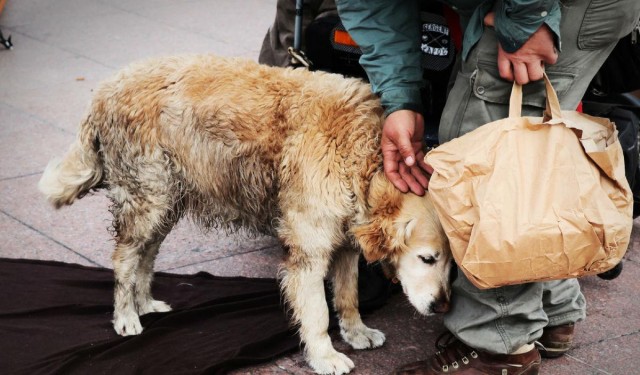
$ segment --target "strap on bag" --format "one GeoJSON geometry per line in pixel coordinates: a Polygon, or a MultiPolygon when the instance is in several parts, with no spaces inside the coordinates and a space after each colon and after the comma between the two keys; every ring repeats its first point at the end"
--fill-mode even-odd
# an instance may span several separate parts
{"type": "MultiPolygon", "coordinates": [[[[562,114],[561,109],[557,95],[546,73],[544,73],[544,77],[546,93],[546,107],[544,113],[544,118],[557,119],[562,118],[562,114]]],[[[518,84],[514,80],[514,82],[510,98],[509,113],[509,118],[514,118],[521,117],[522,103],[522,98],[523,94],[522,89],[522,85],[518,84]]]]}

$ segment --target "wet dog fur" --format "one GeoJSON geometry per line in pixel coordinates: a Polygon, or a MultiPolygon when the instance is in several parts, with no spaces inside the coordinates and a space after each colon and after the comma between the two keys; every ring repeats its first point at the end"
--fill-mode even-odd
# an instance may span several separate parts
{"type": "Polygon", "coordinates": [[[361,251],[369,262],[383,261],[392,266],[412,304],[423,314],[446,310],[448,304],[451,257],[445,237],[428,195],[401,194],[384,176],[379,142],[384,115],[378,99],[363,81],[326,73],[262,66],[247,60],[198,55],[155,59],[129,65],[97,89],[86,118],[82,121],[77,139],[63,159],[50,162],[38,186],[56,208],[70,204],[93,189],[106,188],[111,200],[116,243],[113,259],[115,279],[113,328],[121,335],[141,334],[140,314],[170,311],[170,305],[153,299],[150,292],[154,261],[163,240],[180,218],[187,216],[203,228],[239,229],[278,236],[287,252],[279,277],[284,296],[305,347],[306,360],[317,373],[345,374],[355,366],[351,360],[333,348],[328,333],[329,311],[325,301],[323,278],[331,276],[343,339],[357,349],[380,347],[386,338],[382,332],[364,326],[358,311],[357,262],[361,251]]]}

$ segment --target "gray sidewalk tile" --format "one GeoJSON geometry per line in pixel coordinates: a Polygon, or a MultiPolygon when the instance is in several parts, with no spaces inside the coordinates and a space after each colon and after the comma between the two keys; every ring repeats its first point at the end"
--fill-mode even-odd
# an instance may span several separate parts
{"type": "Polygon", "coordinates": [[[52,260],[70,263],[75,263],[90,266],[96,266],[97,264],[46,236],[37,230],[29,227],[15,218],[5,214],[0,209],[0,237],[2,240],[0,246],[0,257],[13,258],[20,258],[44,260],[52,260]]]}
{"type": "Polygon", "coordinates": [[[279,265],[284,255],[282,248],[273,240],[265,239],[263,244],[258,244],[254,250],[251,246],[242,246],[243,252],[215,258],[203,261],[198,261],[199,256],[193,256],[187,257],[183,256],[172,258],[168,251],[161,250],[162,254],[159,256],[157,269],[173,273],[186,274],[192,274],[203,271],[218,276],[228,277],[235,276],[265,278],[276,278],[279,265]],[[184,263],[184,259],[188,259],[193,263],[186,265],[179,265],[184,263]],[[160,260],[160,256],[165,256],[164,260],[160,260]]]}
{"type": "MultiPolygon", "coordinates": [[[[49,87],[56,84],[64,85],[72,82],[77,78],[81,76],[89,80],[103,78],[111,69],[74,53],[17,33],[13,33],[12,40],[21,47],[10,50],[0,49],[0,76],[2,80],[0,84],[0,100],[27,91],[49,87]]],[[[55,96],[50,96],[47,100],[63,104],[57,101],[55,96]]],[[[3,33],[8,34],[7,30],[3,29],[3,33]]]]}
{"type": "MultiPolygon", "coordinates": [[[[176,3],[185,4],[197,2],[201,2],[204,0],[182,0],[178,1],[174,0],[148,0],[142,1],[120,0],[95,0],[98,2],[121,10],[128,11],[134,13],[144,13],[151,9],[175,5],[176,3]]],[[[211,1],[208,2],[211,4],[211,1]]]]}
{"type": "MultiPolygon", "coordinates": [[[[91,93],[98,83],[98,79],[85,78],[82,69],[78,69],[78,74],[75,78],[71,77],[65,82],[42,87],[35,89],[16,92],[9,94],[0,94],[0,104],[4,104],[18,111],[28,114],[31,118],[39,120],[43,123],[49,125],[54,131],[61,131],[71,136],[66,145],[49,156],[61,156],[75,138],[81,121],[85,115],[90,103],[91,93]]],[[[43,135],[38,132],[38,136],[43,135]]],[[[109,72],[104,75],[112,74],[109,72]]]]}
{"type": "MultiPolygon", "coordinates": [[[[640,332],[636,331],[622,336],[601,341],[592,345],[576,348],[571,351],[568,355],[567,362],[572,361],[579,363],[581,366],[580,372],[574,371],[563,373],[568,374],[604,374],[627,375],[636,374],[639,372],[638,365],[638,355],[640,352],[640,332]]],[[[554,372],[560,375],[561,372],[554,372]]],[[[556,371],[559,369],[552,369],[556,371]]]]}
{"type": "Polygon", "coordinates": [[[91,260],[100,266],[109,267],[111,263],[111,255],[113,247],[113,240],[107,229],[111,226],[111,219],[108,210],[108,199],[101,193],[86,197],[78,201],[70,208],[65,208],[55,211],[46,201],[37,189],[37,184],[41,176],[37,175],[0,181],[0,210],[8,214],[56,241],[91,260]]]}
{"type": "Polygon", "coordinates": [[[625,259],[638,265],[640,265],[640,219],[636,219],[634,229],[632,233],[630,244],[626,254],[625,255],[625,259]]]}
{"type": "Polygon", "coordinates": [[[554,359],[542,359],[542,363],[540,367],[539,375],[629,375],[634,373],[629,373],[611,372],[605,371],[597,366],[592,365],[574,357],[568,355],[563,357],[554,359]]]}
{"type": "Polygon", "coordinates": [[[249,258],[250,263],[255,267],[265,260],[259,260],[257,252],[270,249],[279,244],[274,238],[261,236],[257,237],[239,233],[228,234],[223,231],[212,230],[204,234],[198,227],[188,221],[183,219],[171,232],[162,245],[156,263],[156,269],[182,273],[193,273],[201,271],[206,271],[218,276],[233,276],[237,270],[237,275],[263,277],[276,277],[275,273],[260,276],[252,273],[242,274],[243,270],[229,266],[229,260],[239,257],[249,258]],[[202,263],[209,265],[205,268],[201,267],[202,263]],[[251,261],[253,255],[257,257],[255,261],[251,261]]]}
{"type": "Polygon", "coordinates": [[[578,323],[579,332],[576,337],[577,345],[585,345],[620,336],[630,332],[640,332],[640,299],[637,298],[637,294],[631,296],[632,291],[637,291],[638,282],[637,277],[640,273],[640,266],[634,262],[626,261],[624,270],[620,276],[614,280],[609,281],[603,280],[596,276],[581,278],[581,284],[587,303],[587,317],[584,323],[578,323]]]}
{"type": "Polygon", "coordinates": [[[61,150],[66,150],[68,146],[75,137],[72,133],[66,133],[49,125],[21,110],[13,108],[0,102],[0,123],[9,124],[0,126],[0,159],[2,163],[0,170],[0,181],[9,178],[28,175],[42,172],[50,157],[61,150]]]}
{"type": "Polygon", "coordinates": [[[149,19],[130,13],[120,11],[115,14],[79,17],[70,21],[66,24],[61,24],[53,20],[41,23],[15,27],[15,32],[51,44],[60,49],[102,64],[108,67],[118,69],[134,61],[156,56],[184,53],[210,53],[216,51],[220,54],[233,54],[235,50],[233,46],[198,34],[178,30],[149,19]]]}
{"type": "Polygon", "coordinates": [[[98,16],[117,12],[117,9],[109,6],[98,0],[57,0],[53,1],[49,0],[11,0],[6,2],[5,8],[0,19],[0,25],[7,28],[13,28],[22,26],[46,23],[51,21],[58,24],[62,27],[75,19],[79,17],[85,17],[98,16]]]}
{"type": "MultiPolygon", "coordinates": [[[[142,12],[136,13],[178,29],[206,36],[233,46],[234,50],[233,56],[245,56],[257,58],[266,31],[273,21],[275,14],[275,7],[268,13],[264,13],[264,0],[244,0],[241,5],[235,0],[219,0],[214,3],[206,1],[199,1],[184,3],[175,2],[169,6],[146,9],[142,12]],[[265,30],[261,33],[256,33],[255,30],[265,30]],[[176,13],[181,13],[181,17],[175,17],[176,13]]],[[[217,51],[210,51],[216,54],[224,53],[217,51]]]]}

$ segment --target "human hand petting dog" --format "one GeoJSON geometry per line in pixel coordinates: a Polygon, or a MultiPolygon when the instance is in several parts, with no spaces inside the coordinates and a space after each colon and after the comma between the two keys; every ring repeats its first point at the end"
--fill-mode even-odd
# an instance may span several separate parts
{"type": "MultiPolygon", "coordinates": [[[[554,41],[554,34],[546,24],[542,24],[518,50],[512,53],[509,53],[503,50],[502,46],[498,42],[498,53],[497,64],[500,76],[509,81],[515,81],[519,84],[523,85],[543,78],[544,68],[545,63],[550,65],[555,64],[558,58],[558,53],[554,41]]],[[[490,12],[484,17],[484,25],[491,27],[495,27],[495,16],[494,12],[490,12]]]]}
{"type": "MultiPolygon", "coordinates": [[[[424,119],[421,114],[410,110],[400,110],[389,114],[383,126],[381,145],[385,175],[397,189],[405,193],[409,191],[420,196],[424,194],[429,182],[427,175],[433,172],[432,168],[423,161],[424,155],[421,149],[424,130],[424,119]]],[[[523,85],[543,78],[545,64],[556,64],[558,57],[558,53],[555,47],[554,34],[547,25],[543,23],[518,50],[512,53],[506,52],[498,42],[498,51],[497,64],[500,76],[504,79],[523,85]]],[[[489,12],[484,19],[484,25],[491,27],[495,26],[495,12],[489,12]]]]}
{"type": "Polygon", "coordinates": [[[410,191],[419,196],[424,195],[429,181],[427,175],[433,172],[432,168],[424,162],[424,153],[422,149],[422,140],[424,132],[424,119],[421,114],[410,110],[398,110],[388,115],[383,126],[381,144],[383,159],[384,171],[386,176],[396,188],[404,193],[410,191]]]}

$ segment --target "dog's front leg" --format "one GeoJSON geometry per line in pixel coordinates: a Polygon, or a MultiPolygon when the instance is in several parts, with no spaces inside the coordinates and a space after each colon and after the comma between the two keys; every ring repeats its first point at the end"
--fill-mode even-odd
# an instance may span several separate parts
{"type": "Polygon", "coordinates": [[[360,349],[375,348],[381,346],[385,340],[385,336],[381,331],[367,327],[362,321],[358,308],[358,265],[359,253],[351,248],[342,248],[336,255],[333,268],[334,304],[336,311],[338,312],[341,336],[348,343],[355,349],[360,349]]]}
{"type": "Polygon", "coordinates": [[[282,285],[285,296],[293,314],[293,318],[299,325],[299,331],[301,338],[305,345],[305,356],[309,365],[319,374],[344,374],[350,372],[355,365],[347,356],[335,350],[332,345],[328,334],[329,314],[325,296],[324,283],[324,277],[327,273],[329,258],[324,259],[309,259],[299,260],[289,259],[282,273],[282,285]]]}

